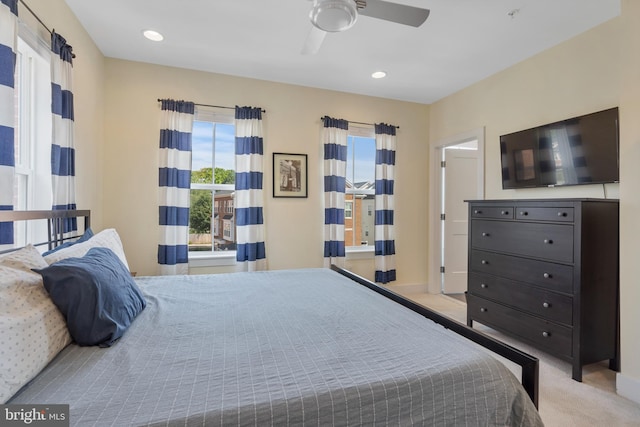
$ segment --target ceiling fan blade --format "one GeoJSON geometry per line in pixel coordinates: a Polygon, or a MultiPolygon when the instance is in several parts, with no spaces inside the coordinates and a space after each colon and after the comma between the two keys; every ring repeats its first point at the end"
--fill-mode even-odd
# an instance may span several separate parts
{"type": "Polygon", "coordinates": [[[311,28],[304,43],[301,53],[304,55],[311,55],[316,54],[319,50],[327,33],[325,31],[321,30],[314,26],[311,26],[311,28]]]}
{"type": "Polygon", "coordinates": [[[415,27],[418,27],[424,23],[430,14],[430,10],[426,9],[379,0],[367,0],[365,8],[357,10],[362,15],[415,27]]]}

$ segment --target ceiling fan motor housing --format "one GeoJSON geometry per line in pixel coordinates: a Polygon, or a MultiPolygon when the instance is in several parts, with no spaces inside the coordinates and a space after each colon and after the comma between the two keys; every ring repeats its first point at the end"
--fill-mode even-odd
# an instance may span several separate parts
{"type": "Polygon", "coordinates": [[[315,0],[310,13],[310,19],[314,26],[324,31],[331,32],[338,32],[346,30],[355,24],[358,16],[357,10],[359,5],[356,3],[364,3],[366,6],[366,2],[350,0],[315,0]]]}

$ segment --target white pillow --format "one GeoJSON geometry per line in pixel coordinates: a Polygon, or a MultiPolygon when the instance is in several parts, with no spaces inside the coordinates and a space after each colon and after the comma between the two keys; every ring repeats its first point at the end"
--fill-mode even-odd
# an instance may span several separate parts
{"type": "Polygon", "coordinates": [[[113,251],[129,270],[129,267],[124,252],[122,243],[118,234],[115,229],[105,229],[84,242],[75,244],[71,246],[54,252],[44,257],[44,259],[48,264],[52,264],[63,259],[74,257],[83,257],[92,247],[105,247],[113,251]]]}
{"type": "Polygon", "coordinates": [[[66,346],[72,341],[64,318],[52,301],[43,286],[41,275],[30,270],[34,268],[43,268],[49,266],[36,248],[30,245],[22,249],[0,257],[0,402],[5,402],[34,377],[66,346]]]}

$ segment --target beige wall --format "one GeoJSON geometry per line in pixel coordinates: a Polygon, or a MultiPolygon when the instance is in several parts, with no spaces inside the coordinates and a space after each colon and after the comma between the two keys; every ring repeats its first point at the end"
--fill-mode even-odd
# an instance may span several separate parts
{"type": "Polygon", "coordinates": [[[621,223],[620,242],[621,259],[620,263],[621,285],[621,320],[622,372],[618,379],[619,392],[640,403],[640,323],[640,288],[639,284],[640,272],[639,256],[640,252],[640,97],[640,23],[640,2],[633,0],[622,0],[621,66],[622,72],[620,98],[621,118],[621,150],[620,154],[621,170],[620,198],[621,202],[620,219],[621,223]]]}
{"type": "MultiPolygon", "coordinates": [[[[575,116],[609,108],[619,104],[620,20],[614,19],[584,34],[471,86],[432,105],[430,137],[431,143],[477,128],[485,127],[485,198],[582,197],[603,197],[603,186],[569,187],[552,189],[502,190],[499,139],[500,135],[575,116]]],[[[617,193],[617,184],[607,190],[617,193]]]]}
{"type": "Polygon", "coordinates": [[[476,128],[485,127],[485,193],[487,198],[548,198],[571,197],[620,197],[621,221],[621,313],[622,371],[618,378],[618,392],[636,400],[640,400],[640,330],[636,327],[640,322],[640,311],[636,308],[640,300],[640,293],[637,281],[640,274],[637,256],[640,244],[640,197],[638,193],[640,152],[640,95],[638,77],[640,69],[640,61],[636,53],[640,47],[640,2],[627,0],[623,3],[623,15],[579,36],[471,86],[432,105],[430,119],[430,144],[435,145],[440,141],[476,128]],[[621,159],[620,184],[569,187],[550,189],[502,190],[500,172],[499,135],[607,108],[620,106],[621,159]]]}
{"type": "MultiPolygon", "coordinates": [[[[228,106],[241,105],[259,106],[267,111],[264,117],[265,147],[265,216],[268,264],[270,269],[322,267],[323,236],[322,153],[320,141],[320,117],[328,115],[354,121],[371,123],[383,121],[399,126],[397,160],[400,166],[397,171],[397,248],[398,284],[426,283],[427,224],[425,218],[427,194],[425,187],[427,180],[426,160],[428,156],[428,106],[228,76],[112,59],[107,59],[105,70],[106,80],[104,169],[104,215],[107,223],[117,228],[122,237],[131,267],[140,274],[156,274],[156,263],[158,191],[157,187],[159,119],[160,113],[158,98],[186,99],[198,103],[228,106]],[[305,199],[273,199],[272,194],[272,152],[300,153],[308,155],[308,171],[309,197],[305,199]]],[[[359,273],[372,278],[374,263],[370,260],[352,261],[349,266],[359,273]]],[[[190,272],[228,271],[228,267],[190,272]]]]}

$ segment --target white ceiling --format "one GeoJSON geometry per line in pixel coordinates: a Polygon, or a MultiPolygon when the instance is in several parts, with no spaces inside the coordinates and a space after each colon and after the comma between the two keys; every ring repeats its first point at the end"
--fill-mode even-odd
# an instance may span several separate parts
{"type": "Polygon", "coordinates": [[[381,97],[429,104],[606,21],[620,14],[620,0],[400,0],[396,2],[430,9],[431,13],[424,25],[415,28],[363,16],[346,32],[328,34],[318,54],[310,56],[301,55],[301,49],[311,26],[307,16],[312,3],[308,0],[65,0],[105,56],[124,59],[381,97]],[[141,35],[143,29],[153,29],[162,33],[166,39],[159,43],[150,42],[141,35]],[[385,70],[389,75],[379,81],[369,77],[375,70],[385,70]]]}

